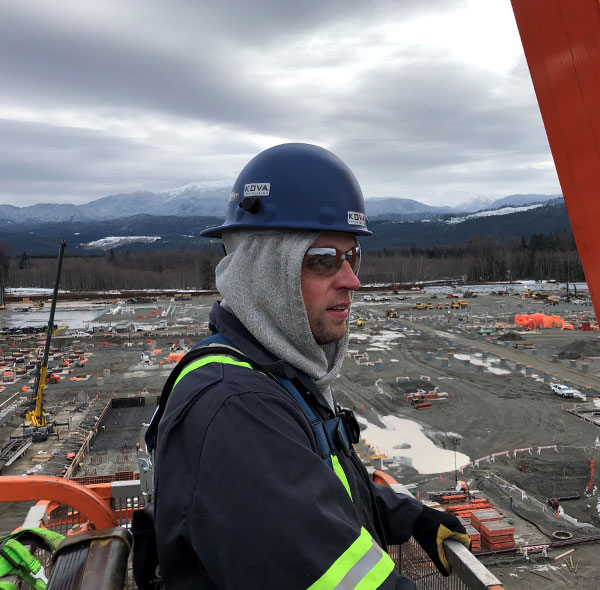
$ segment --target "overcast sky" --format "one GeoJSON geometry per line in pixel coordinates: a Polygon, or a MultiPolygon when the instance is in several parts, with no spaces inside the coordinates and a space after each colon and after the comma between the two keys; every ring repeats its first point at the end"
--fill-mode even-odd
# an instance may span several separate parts
{"type": "Polygon", "coordinates": [[[503,196],[514,193],[560,193],[560,189],[509,0],[219,0],[103,0],[99,3],[79,0],[0,0],[0,202],[21,206],[42,202],[79,204],[112,194],[141,190],[159,191],[203,180],[233,180],[245,163],[263,148],[289,141],[313,142],[334,151],[353,169],[367,197],[410,197],[429,204],[454,204],[480,196],[503,196]]]}

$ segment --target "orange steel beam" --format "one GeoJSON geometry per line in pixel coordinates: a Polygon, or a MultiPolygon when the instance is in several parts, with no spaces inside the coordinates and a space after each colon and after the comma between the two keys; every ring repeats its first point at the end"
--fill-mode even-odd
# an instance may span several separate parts
{"type": "Polygon", "coordinates": [[[62,478],[49,476],[37,476],[33,475],[28,477],[18,476],[0,476],[0,502],[18,502],[42,500],[54,501],[72,507],[78,511],[98,529],[110,528],[118,526],[117,520],[109,506],[99,495],[83,486],[62,478]]]}
{"type": "Polygon", "coordinates": [[[559,179],[596,315],[600,318],[600,199],[598,195],[600,182],[600,0],[511,0],[513,9],[559,179]]]}

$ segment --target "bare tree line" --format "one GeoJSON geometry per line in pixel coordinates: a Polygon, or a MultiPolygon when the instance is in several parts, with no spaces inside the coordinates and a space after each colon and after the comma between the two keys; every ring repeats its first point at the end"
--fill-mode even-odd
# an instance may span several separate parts
{"type": "Polygon", "coordinates": [[[406,248],[382,248],[365,252],[361,266],[361,279],[363,283],[374,282],[408,284],[446,279],[473,282],[493,282],[523,279],[571,281],[584,281],[585,277],[573,237],[569,231],[550,235],[534,234],[528,241],[524,238],[513,238],[503,243],[492,237],[481,237],[472,239],[466,244],[450,246],[426,246],[406,248]]]}
{"type": "MultiPolygon", "coordinates": [[[[408,284],[446,279],[451,281],[490,282],[522,279],[580,281],[585,279],[572,234],[566,232],[549,235],[537,234],[528,239],[514,238],[502,243],[492,237],[476,238],[465,244],[442,246],[424,246],[405,248],[388,247],[364,251],[360,275],[363,284],[376,282],[408,284]]],[[[215,268],[224,253],[219,245],[209,245],[201,250],[123,252],[115,254],[112,250],[104,256],[65,257],[61,280],[61,288],[73,291],[91,291],[117,289],[215,289],[215,268]]],[[[56,262],[54,258],[28,257],[26,253],[17,257],[9,257],[7,248],[0,247],[0,286],[25,287],[52,287],[56,272],[56,262]]]]}
{"type": "MultiPolygon", "coordinates": [[[[200,250],[125,252],[116,254],[111,251],[105,256],[89,256],[65,257],[60,282],[61,289],[72,291],[92,291],[118,289],[214,289],[215,268],[222,255],[220,248],[210,247],[200,250]]],[[[28,257],[25,253],[20,257],[12,257],[9,275],[9,285],[15,287],[53,287],[56,274],[56,262],[54,258],[28,257]]]]}

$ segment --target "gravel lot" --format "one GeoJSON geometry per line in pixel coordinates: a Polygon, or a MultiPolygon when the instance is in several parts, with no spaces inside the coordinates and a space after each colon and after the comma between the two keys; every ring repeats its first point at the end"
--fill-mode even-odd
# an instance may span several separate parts
{"type": "MultiPolygon", "coordinates": [[[[453,455],[453,432],[462,437],[456,451],[469,457],[460,478],[482,491],[514,522],[517,539],[524,544],[548,543],[557,529],[571,532],[575,538],[600,534],[597,479],[594,474],[592,494],[587,495],[591,460],[598,458],[600,429],[566,411],[573,408],[591,409],[600,392],[600,349],[597,331],[547,329],[540,332],[518,332],[512,323],[515,313],[555,313],[578,325],[582,318],[595,319],[590,307],[566,304],[550,307],[541,302],[505,296],[487,296],[469,300],[465,310],[414,310],[416,302],[447,303],[421,294],[401,293],[385,303],[362,302],[363,294],[356,294],[352,314],[350,355],[335,386],[338,402],[352,408],[363,424],[368,423],[373,431],[387,429],[385,445],[367,440],[389,456],[384,467],[402,483],[416,484],[421,499],[430,491],[451,488],[455,479],[450,466],[440,472],[414,467],[416,461],[402,458],[402,447],[420,449],[419,441],[407,441],[399,431],[397,445],[383,417],[406,418],[419,424],[427,438],[453,455]],[[405,392],[421,387],[449,393],[446,399],[432,402],[432,408],[419,411],[403,400],[405,392]],[[551,392],[545,373],[555,380],[570,379],[571,385],[587,395],[587,400],[561,398],[551,392]],[[579,494],[581,499],[562,503],[565,514],[589,526],[575,526],[546,505],[546,498],[579,494]],[[400,318],[388,320],[385,309],[394,306],[400,318]],[[508,332],[514,340],[494,342],[508,332]],[[367,321],[361,329],[354,324],[359,317],[367,321]],[[353,357],[366,354],[361,365],[353,357]],[[478,330],[493,330],[483,337],[478,330]],[[567,358],[553,361],[560,353],[567,358]],[[526,347],[535,345],[536,354],[526,347]]],[[[129,320],[146,328],[156,325],[161,312],[167,313],[169,329],[111,335],[96,333],[90,338],[55,337],[52,345],[62,349],[50,366],[66,351],[85,348],[86,365],[62,372],[62,382],[46,387],[46,406],[75,424],[85,418],[94,401],[105,404],[112,396],[159,395],[170,368],[165,359],[172,345],[198,342],[214,297],[175,302],[167,300],[135,305],[105,304],[106,310],[91,325],[101,326],[129,320]],[[151,365],[140,363],[141,353],[153,351],[151,365]],[[111,376],[98,381],[107,367],[111,376]],[[68,377],[84,377],[72,385],[68,377]],[[89,406],[74,410],[85,402],[89,406]]],[[[576,574],[568,571],[564,560],[499,557],[486,561],[507,588],[558,588],[570,583],[578,588],[597,588],[596,542],[574,546],[573,558],[581,562],[576,574]]],[[[57,441],[39,444],[2,474],[21,474],[39,462],[35,456],[52,453],[57,441]]],[[[4,351],[35,346],[34,337],[0,337],[0,346],[4,351]]],[[[5,387],[0,393],[0,403],[19,391],[32,377],[27,377],[5,387]]],[[[0,428],[0,444],[18,430],[19,416],[0,428]]],[[[3,528],[10,528],[21,514],[1,507],[3,528]]],[[[9,310],[0,313],[0,327],[7,324],[9,310]]],[[[551,558],[567,549],[550,549],[551,558]]],[[[64,456],[54,456],[49,462],[64,462],[64,456]]]]}

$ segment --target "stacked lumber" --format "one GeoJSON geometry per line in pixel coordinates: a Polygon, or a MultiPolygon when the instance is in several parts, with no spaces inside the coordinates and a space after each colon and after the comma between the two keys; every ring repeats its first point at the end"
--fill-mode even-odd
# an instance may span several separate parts
{"type": "Polygon", "coordinates": [[[480,531],[481,535],[481,539],[485,545],[491,550],[509,549],[515,547],[514,528],[505,519],[481,522],[480,531]]]}
{"type": "Polygon", "coordinates": [[[403,397],[404,402],[410,403],[414,403],[415,401],[430,400],[444,400],[448,399],[449,395],[447,392],[426,392],[421,390],[413,393],[405,393],[403,397]]]}
{"type": "Polygon", "coordinates": [[[491,509],[477,510],[472,511],[471,516],[471,524],[480,532],[482,523],[487,522],[501,520],[503,519],[502,515],[496,510],[492,508],[491,509]]]}
{"type": "MultiPolygon", "coordinates": [[[[439,499],[440,503],[444,504],[448,504],[460,502],[463,504],[456,504],[456,507],[460,507],[464,506],[464,501],[467,499],[467,494],[453,494],[451,495],[444,495],[439,499]]],[[[447,507],[451,508],[452,506],[447,507]]]]}
{"type": "Polygon", "coordinates": [[[475,529],[472,525],[468,524],[465,527],[465,528],[470,538],[472,543],[471,550],[472,552],[476,552],[481,550],[481,536],[480,532],[475,529]]]}
{"type": "Polygon", "coordinates": [[[454,514],[459,517],[468,518],[470,522],[472,512],[480,510],[493,509],[493,505],[485,498],[480,498],[454,505],[450,505],[445,509],[449,512],[454,514]]]}
{"type": "Polygon", "coordinates": [[[417,402],[413,404],[415,409],[419,410],[428,409],[432,407],[432,404],[429,402],[417,402]]]}

